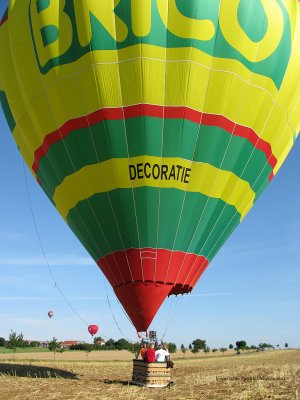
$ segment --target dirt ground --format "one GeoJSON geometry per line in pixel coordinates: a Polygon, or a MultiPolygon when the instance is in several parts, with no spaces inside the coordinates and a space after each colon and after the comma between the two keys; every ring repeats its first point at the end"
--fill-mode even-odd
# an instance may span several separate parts
{"type": "MultiPolygon", "coordinates": [[[[76,400],[88,400],[92,399],[109,400],[133,400],[137,399],[148,400],[215,400],[238,399],[245,400],[276,399],[300,400],[300,350],[283,350],[262,353],[253,353],[246,355],[237,355],[179,359],[175,360],[175,367],[173,371],[173,378],[176,384],[170,388],[141,388],[130,384],[132,368],[132,361],[95,361],[51,360],[47,361],[31,360],[0,360],[0,400],[76,400]]],[[[63,353],[63,357],[71,353],[63,353]]]]}

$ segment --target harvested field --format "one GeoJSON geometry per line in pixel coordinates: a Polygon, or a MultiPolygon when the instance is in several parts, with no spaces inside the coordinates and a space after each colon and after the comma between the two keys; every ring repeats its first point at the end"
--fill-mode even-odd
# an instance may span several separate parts
{"type": "Polygon", "coordinates": [[[170,388],[157,389],[143,388],[130,385],[132,366],[130,361],[50,361],[0,360],[0,400],[36,400],[40,399],[53,400],[85,400],[89,399],[113,400],[117,399],[128,400],[142,399],[157,400],[199,400],[215,400],[238,399],[245,400],[276,399],[300,400],[300,350],[283,350],[263,353],[253,353],[249,355],[209,357],[182,359],[177,359],[173,375],[175,385],[170,388]]]}
{"type": "MultiPolygon", "coordinates": [[[[133,358],[133,354],[125,350],[118,351],[114,350],[113,351],[108,350],[104,351],[93,351],[88,354],[88,361],[131,361],[133,358]]],[[[47,350],[48,351],[24,353],[26,352],[16,352],[15,357],[12,352],[8,353],[0,353],[0,360],[13,360],[14,358],[20,360],[38,360],[42,361],[53,360],[53,353],[47,350]]],[[[86,353],[83,351],[76,351],[68,351],[61,353],[56,353],[56,361],[86,361],[86,353]]],[[[197,358],[201,357],[205,358],[214,357],[220,357],[221,352],[212,353],[212,351],[209,355],[205,355],[203,352],[197,353],[197,358]]],[[[182,359],[183,355],[181,351],[177,351],[177,353],[173,354],[172,357],[174,359],[182,359]]],[[[188,350],[185,355],[185,359],[195,359],[195,355],[188,350]]],[[[235,350],[228,350],[225,354],[225,356],[235,355],[235,350]]]]}

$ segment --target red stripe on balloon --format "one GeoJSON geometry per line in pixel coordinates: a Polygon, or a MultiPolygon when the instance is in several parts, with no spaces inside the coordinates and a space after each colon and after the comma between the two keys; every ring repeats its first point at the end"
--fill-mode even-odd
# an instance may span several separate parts
{"type": "Polygon", "coordinates": [[[207,267],[209,262],[205,257],[194,254],[164,249],[144,248],[138,249],[129,249],[112,253],[105,256],[98,261],[99,266],[113,287],[116,295],[124,308],[129,317],[138,331],[146,331],[154,317],[157,311],[167,296],[189,293],[207,267]]]}
{"type": "Polygon", "coordinates": [[[193,253],[189,253],[164,249],[144,248],[132,248],[130,249],[117,251],[113,253],[108,254],[100,259],[97,263],[111,284],[115,288],[131,282],[153,282],[159,284],[166,284],[177,287],[177,294],[187,293],[191,291],[195,282],[195,278],[199,279],[200,276],[208,266],[209,262],[204,256],[197,255],[193,253]]]}
{"type": "MultiPolygon", "coordinates": [[[[202,113],[186,107],[168,106],[162,106],[146,104],[139,104],[120,108],[106,108],[98,110],[86,116],[75,118],[66,122],[58,129],[50,133],[45,137],[42,145],[34,152],[34,162],[32,166],[33,170],[37,175],[40,161],[47,153],[50,147],[61,140],[73,131],[91,126],[106,120],[116,120],[133,118],[142,116],[172,119],[178,119],[182,118],[202,125],[218,127],[235,136],[243,137],[253,144],[254,147],[265,153],[268,162],[273,169],[278,161],[272,153],[271,145],[262,139],[255,133],[253,129],[235,123],[224,116],[220,115],[202,113]]],[[[271,181],[272,173],[269,178],[271,181]]]]}

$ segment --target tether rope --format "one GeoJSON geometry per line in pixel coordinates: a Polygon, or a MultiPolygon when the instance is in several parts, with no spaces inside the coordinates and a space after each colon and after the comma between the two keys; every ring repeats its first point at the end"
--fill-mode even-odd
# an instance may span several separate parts
{"type": "MultiPolygon", "coordinates": [[[[23,167],[23,170],[25,182],[26,191],[27,193],[30,211],[35,231],[42,254],[52,280],[53,280],[54,286],[58,291],[63,299],[72,311],[81,321],[83,323],[87,326],[89,325],[87,321],[81,316],[71,303],[67,296],[64,293],[60,286],[57,282],[45,252],[44,248],[39,232],[37,225],[35,216],[34,214],[32,202],[29,189],[28,181],[26,173],[26,169],[24,159],[22,163],[23,167]]],[[[128,341],[133,342],[132,340],[127,338],[124,334],[117,322],[112,309],[110,301],[108,296],[106,284],[104,275],[103,274],[104,285],[106,293],[106,296],[113,319],[119,331],[123,337],[128,341]]],[[[105,338],[109,338],[109,336],[104,335],[101,330],[101,335],[105,338]]]]}
{"type": "Polygon", "coordinates": [[[41,239],[37,226],[35,215],[34,215],[32,203],[30,194],[29,189],[25,166],[25,162],[23,160],[23,169],[27,194],[29,203],[29,206],[36,234],[41,251],[46,265],[56,288],[70,308],[85,325],[89,325],[74,308],[68,299],[64,294],[61,288],[57,282],[47,258],[41,239]]]}

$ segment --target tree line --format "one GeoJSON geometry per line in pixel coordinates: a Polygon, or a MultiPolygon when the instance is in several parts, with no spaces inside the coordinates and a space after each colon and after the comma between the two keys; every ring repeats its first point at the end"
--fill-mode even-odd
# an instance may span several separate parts
{"type": "MultiPolygon", "coordinates": [[[[279,343],[275,346],[267,343],[260,343],[257,345],[247,345],[246,340],[240,340],[235,342],[235,347],[233,344],[229,344],[228,348],[224,347],[218,348],[210,348],[204,339],[196,339],[186,347],[183,343],[180,347],[181,352],[185,355],[186,351],[189,350],[195,355],[202,350],[205,354],[210,352],[214,353],[218,351],[224,354],[229,349],[234,349],[238,354],[242,351],[250,350],[255,351],[263,351],[265,350],[279,348],[279,343]]],[[[94,338],[93,344],[84,343],[74,344],[67,348],[70,350],[80,350],[85,351],[88,353],[92,351],[119,350],[126,350],[136,354],[140,347],[140,342],[130,342],[123,338],[116,340],[111,338],[106,341],[100,336],[94,338]]],[[[12,330],[9,335],[9,339],[7,342],[4,338],[0,337],[0,346],[4,346],[11,349],[15,353],[18,348],[35,347],[39,347],[40,342],[36,341],[31,341],[30,343],[24,339],[22,333],[18,334],[12,330]]],[[[48,342],[48,349],[55,352],[60,351],[65,351],[64,345],[55,338],[48,342]]],[[[168,345],[169,352],[174,354],[177,350],[177,347],[175,343],[170,342],[168,345]]],[[[288,348],[288,343],[285,343],[283,347],[288,348]]]]}
{"type": "MultiPolygon", "coordinates": [[[[109,339],[106,341],[99,336],[94,338],[94,343],[92,344],[83,343],[71,345],[69,348],[71,350],[85,350],[92,347],[92,350],[104,351],[107,350],[127,350],[133,353],[137,352],[141,346],[139,342],[130,342],[123,338],[117,340],[109,339]]],[[[177,348],[176,343],[168,343],[168,348],[170,353],[176,352],[177,348]]]]}
{"type": "MultiPolygon", "coordinates": [[[[193,354],[197,354],[202,350],[205,354],[211,351],[214,353],[218,351],[224,354],[228,350],[226,349],[235,350],[239,355],[241,351],[249,350],[258,351],[265,351],[265,350],[278,348],[281,346],[278,344],[275,346],[271,344],[265,343],[260,343],[256,346],[257,345],[247,345],[246,340],[240,340],[235,342],[235,347],[233,344],[229,344],[228,348],[224,347],[219,348],[211,348],[207,345],[206,340],[200,339],[195,339],[187,348],[183,343],[180,348],[183,354],[189,349],[193,354]]],[[[283,347],[288,348],[288,343],[285,343],[283,347]]]]}

